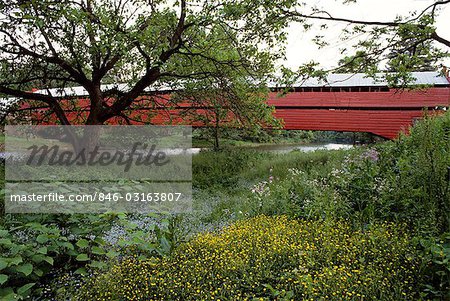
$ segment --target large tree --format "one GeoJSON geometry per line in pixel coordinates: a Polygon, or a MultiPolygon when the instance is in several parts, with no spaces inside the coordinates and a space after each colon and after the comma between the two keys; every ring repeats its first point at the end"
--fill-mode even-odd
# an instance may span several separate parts
{"type": "MultiPolygon", "coordinates": [[[[287,21],[279,18],[275,7],[285,7],[290,1],[210,0],[201,1],[191,0],[12,0],[0,2],[0,95],[16,97],[28,102],[33,107],[47,107],[54,113],[61,124],[67,125],[71,123],[62,104],[62,96],[49,93],[30,93],[31,88],[44,88],[82,86],[89,95],[89,112],[83,123],[89,125],[103,124],[112,118],[127,118],[127,113],[138,97],[149,87],[178,90],[194,82],[210,79],[214,86],[214,80],[237,79],[247,81],[249,85],[238,85],[249,89],[260,84],[272,70],[273,62],[280,54],[273,49],[283,50],[277,44],[285,39],[284,29],[287,21]],[[127,84],[119,86],[103,84],[127,84]]],[[[235,94],[246,95],[241,90],[235,94]]]]}

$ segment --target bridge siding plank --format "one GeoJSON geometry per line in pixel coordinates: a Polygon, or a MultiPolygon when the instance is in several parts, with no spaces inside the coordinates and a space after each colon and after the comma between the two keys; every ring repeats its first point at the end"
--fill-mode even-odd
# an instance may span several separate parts
{"type": "Polygon", "coordinates": [[[371,108],[394,107],[404,107],[421,108],[425,106],[449,105],[450,101],[450,88],[432,88],[422,91],[397,91],[392,89],[388,92],[293,92],[281,97],[276,93],[273,92],[269,94],[268,104],[276,106],[313,106],[328,107],[332,106],[349,107],[364,107],[371,108]]]}

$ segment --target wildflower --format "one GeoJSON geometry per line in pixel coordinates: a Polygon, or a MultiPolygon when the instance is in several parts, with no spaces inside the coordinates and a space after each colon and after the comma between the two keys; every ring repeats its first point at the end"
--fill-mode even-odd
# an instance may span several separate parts
{"type": "Polygon", "coordinates": [[[373,149],[369,149],[362,155],[362,159],[368,159],[375,162],[378,161],[379,157],[379,154],[377,150],[373,149]]]}
{"type": "Polygon", "coordinates": [[[110,271],[93,277],[80,290],[80,300],[105,300],[106,296],[115,296],[115,300],[212,300],[220,298],[224,300],[252,300],[260,298],[267,301],[272,290],[261,290],[264,283],[283,294],[292,291],[294,300],[325,300],[362,299],[368,291],[375,296],[385,296],[390,300],[415,299],[419,293],[413,290],[419,288],[413,281],[417,261],[405,258],[414,253],[414,248],[407,236],[390,224],[381,224],[376,228],[362,231],[354,230],[347,223],[335,222],[331,225],[318,221],[291,220],[285,216],[258,216],[247,220],[241,220],[224,228],[219,232],[200,234],[178,248],[173,256],[154,259],[140,262],[135,259],[126,259],[112,267],[110,271]]]}

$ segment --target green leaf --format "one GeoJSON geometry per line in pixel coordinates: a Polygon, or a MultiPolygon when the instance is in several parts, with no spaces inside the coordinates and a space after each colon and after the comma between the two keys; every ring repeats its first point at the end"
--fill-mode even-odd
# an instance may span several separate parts
{"type": "Polygon", "coordinates": [[[81,253],[79,252],[78,252],[75,250],[68,250],[66,253],[67,255],[72,256],[76,256],[81,253]]]}
{"type": "Polygon", "coordinates": [[[121,247],[124,247],[129,245],[130,244],[127,240],[121,239],[116,243],[121,247]]]}
{"type": "Polygon", "coordinates": [[[29,283],[24,285],[19,288],[18,289],[17,291],[19,295],[24,295],[29,289],[35,285],[35,283],[29,283]]]}
{"type": "Polygon", "coordinates": [[[72,243],[68,242],[64,242],[60,244],[62,245],[60,246],[62,246],[70,250],[74,250],[74,247],[72,243]]]}
{"type": "Polygon", "coordinates": [[[171,248],[171,244],[167,239],[166,237],[162,236],[160,239],[160,248],[163,253],[163,255],[166,255],[170,253],[171,248]]]}
{"type": "Polygon", "coordinates": [[[77,274],[86,275],[87,273],[86,269],[83,267],[81,268],[80,268],[74,271],[76,272],[73,273],[77,274]]]}
{"type": "Polygon", "coordinates": [[[97,237],[94,239],[94,243],[95,242],[100,245],[104,245],[105,243],[105,242],[101,237],[97,237]]]}
{"type": "Polygon", "coordinates": [[[42,234],[38,236],[37,235],[36,241],[42,244],[47,242],[48,240],[48,236],[46,234],[42,234]]]}
{"type": "Polygon", "coordinates": [[[132,238],[132,242],[138,244],[144,244],[145,242],[143,239],[137,236],[135,236],[132,238]]]}
{"type": "Polygon", "coordinates": [[[35,268],[33,272],[35,272],[33,273],[39,277],[42,277],[44,273],[41,269],[37,269],[35,268]]]}
{"type": "Polygon", "coordinates": [[[111,250],[107,252],[106,255],[108,258],[114,258],[118,256],[119,254],[120,256],[120,253],[112,250],[111,250]]]}
{"type": "Polygon", "coordinates": [[[12,243],[10,239],[4,238],[2,239],[0,239],[0,245],[6,246],[10,246],[12,243]]]}
{"type": "Polygon", "coordinates": [[[7,257],[7,261],[9,261],[9,266],[17,265],[23,262],[22,257],[20,256],[16,256],[18,257],[8,258],[7,257]]]}
{"type": "Polygon", "coordinates": [[[106,252],[101,248],[97,246],[93,246],[95,247],[92,247],[92,253],[95,254],[100,255],[104,255],[106,252]]]}
{"type": "Polygon", "coordinates": [[[104,268],[108,265],[104,262],[98,261],[93,261],[90,265],[91,267],[96,268],[104,268]]]}
{"type": "Polygon", "coordinates": [[[4,274],[0,274],[0,285],[2,285],[8,280],[8,276],[4,274]]]}
{"type": "Polygon", "coordinates": [[[148,259],[148,257],[144,255],[140,255],[138,258],[139,261],[143,261],[148,259]]]}
{"type": "Polygon", "coordinates": [[[41,254],[37,254],[35,255],[34,255],[31,257],[32,261],[38,264],[42,262],[44,260],[45,256],[41,254]]]}
{"type": "Polygon", "coordinates": [[[33,269],[33,265],[29,263],[27,263],[17,267],[17,271],[21,272],[22,273],[26,276],[28,276],[32,273],[33,269]]]}
{"type": "Polygon", "coordinates": [[[76,244],[78,247],[83,248],[87,248],[89,246],[89,242],[85,239],[80,239],[76,244]]]}
{"type": "Polygon", "coordinates": [[[0,258],[0,270],[1,270],[7,267],[8,265],[7,260],[6,262],[5,258],[0,258]]]}
{"type": "Polygon", "coordinates": [[[76,257],[77,262],[78,261],[88,261],[89,259],[88,255],[84,253],[80,254],[76,257]]]}
{"type": "Polygon", "coordinates": [[[55,264],[54,263],[54,261],[52,257],[47,256],[43,259],[51,265],[55,264]]]}
{"type": "Polygon", "coordinates": [[[37,253],[44,254],[44,255],[47,254],[48,250],[47,251],[47,247],[44,246],[44,247],[39,248],[37,251],[37,253]]]}
{"type": "Polygon", "coordinates": [[[2,301],[15,301],[19,300],[19,296],[13,292],[15,291],[11,290],[13,289],[9,287],[5,289],[0,289],[0,296],[2,301]]]}

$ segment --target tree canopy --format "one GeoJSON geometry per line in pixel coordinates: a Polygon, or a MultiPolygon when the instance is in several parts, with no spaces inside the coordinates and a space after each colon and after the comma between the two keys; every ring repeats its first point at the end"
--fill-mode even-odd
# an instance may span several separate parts
{"type": "MultiPolygon", "coordinates": [[[[339,51],[344,56],[339,62],[338,67],[328,70],[332,72],[363,72],[373,76],[378,72],[382,71],[391,72],[387,77],[391,85],[401,85],[407,83],[411,80],[410,71],[437,70],[443,58],[448,57],[450,48],[450,41],[440,35],[436,26],[436,19],[441,9],[450,5],[450,0],[434,1],[434,2],[417,11],[401,15],[392,20],[366,20],[349,18],[344,15],[339,16],[323,7],[311,6],[305,3],[299,3],[288,8],[280,8],[284,17],[293,22],[300,22],[306,30],[310,30],[313,24],[320,24],[321,31],[313,41],[321,48],[330,44],[321,32],[327,30],[331,24],[341,23],[346,25],[341,35],[342,40],[347,42],[345,47],[341,47],[339,51]]],[[[350,5],[357,0],[344,0],[343,3],[350,5]]],[[[312,62],[309,66],[318,69],[318,62],[312,62]]],[[[301,68],[300,73],[304,73],[305,69],[301,68]]],[[[306,71],[311,74],[311,69],[306,71]]]]}
{"type": "Polygon", "coordinates": [[[61,124],[70,124],[59,97],[50,93],[30,93],[31,88],[48,89],[54,87],[82,86],[89,95],[89,113],[84,124],[102,124],[113,118],[120,117],[127,118],[125,112],[147,88],[176,90],[208,79],[213,86],[220,80],[221,86],[226,81],[229,89],[240,88],[235,94],[246,95],[242,90],[257,86],[264,82],[265,77],[273,71],[273,63],[280,55],[282,47],[278,44],[286,39],[285,29],[288,20],[278,17],[279,11],[275,8],[289,6],[289,0],[263,1],[240,0],[236,1],[220,0],[195,1],[183,0],[176,1],[162,0],[149,1],[139,0],[11,0],[0,3],[0,94],[29,100],[32,105],[49,107],[56,115],[61,124]],[[247,81],[245,85],[232,84],[237,81],[247,81]],[[126,83],[120,89],[117,83],[126,83]]]}

